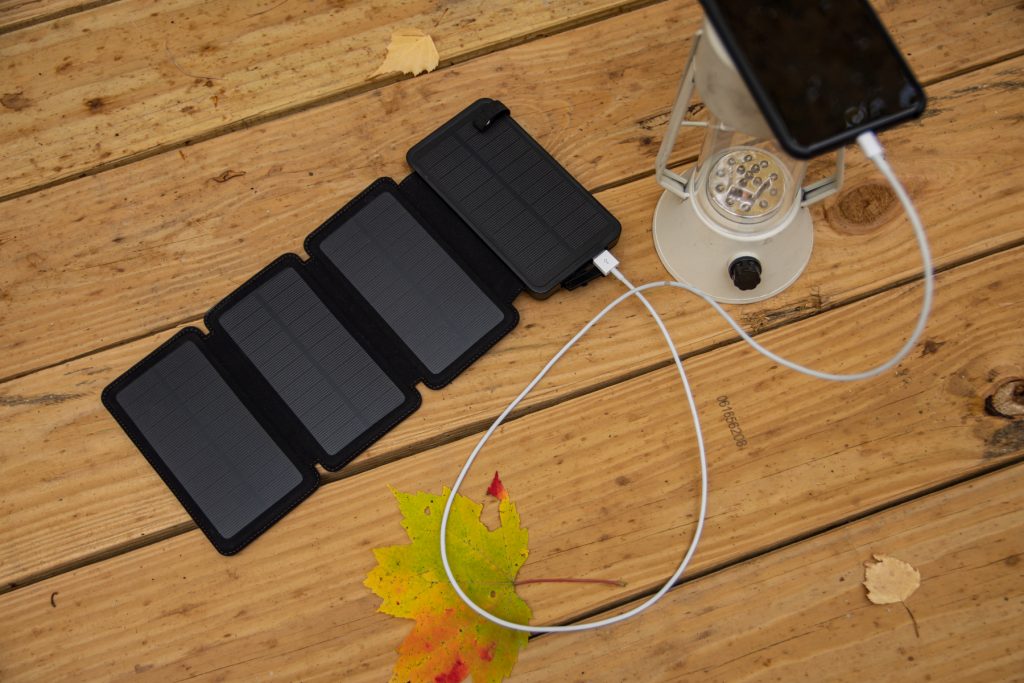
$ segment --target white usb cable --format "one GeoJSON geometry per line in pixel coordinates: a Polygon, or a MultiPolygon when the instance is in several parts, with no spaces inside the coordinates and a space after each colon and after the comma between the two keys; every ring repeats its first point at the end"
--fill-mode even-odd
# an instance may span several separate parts
{"type": "Polygon", "coordinates": [[[932,304],[934,284],[934,275],[930,251],[923,225],[910,198],[887,162],[882,148],[874,133],[869,132],[858,136],[857,141],[866,157],[872,160],[890,184],[904,208],[913,228],[923,262],[923,299],[916,325],[906,342],[892,358],[870,370],[847,374],[837,374],[811,369],[781,357],[759,344],[711,297],[698,289],[679,282],[659,281],[635,287],[618,269],[618,260],[607,250],[593,260],[604,275],[612,274],[628,289],[604,308],[558,351],[537,375],[494,421],[483,435],[467,459],[453,485],[443,511],[440,527],[440,548],[442,565],[453,588],[469,608],[488,621],[518,631],[530,633],[568,632],[590,630],[624,621],[647,609],[663,597],[681,577],[695,553],[705,522],[707,507],[707,460],[697,407],[683,366],[671,336],[658,313],[643,294],[647,290],[662,287],[673,287],[693,293],[702,298],[754,349],[782,366],[816,378],[834,381],[853,381],[874,377],[896,366],[913,349],[924,330],[932,304]],[[603,619],[579,624],[534,626],[507,621],[489,612],[472,601],[454,577],[447,551],[447,528],[454,499],[475,460],[491,436],[506,418],[567,352],[601,319],[622,302],[635,295],[648,310],[658,326],[669,348],[683,385],[696,435],[700,473],[700,503],[698,517],[692,540],[675,571],[652,596],[628,611],[603,619]]]}

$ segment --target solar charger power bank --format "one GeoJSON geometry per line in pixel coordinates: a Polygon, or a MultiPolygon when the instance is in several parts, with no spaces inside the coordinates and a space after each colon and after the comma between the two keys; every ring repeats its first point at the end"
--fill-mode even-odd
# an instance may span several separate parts
{"type": "Polygon", "coordinates": [[[293,254],[282,255],[216,305],[204,317],[208,335],[193,326],[182,330],[105,388],[102,401],[214,545],[223,554],[236,553],[315,490],[320,483],[316,465],[337,471],[420,405],[419,383],[440,390],[519,322],[513,299],[524,290],[542,298],[569,280],[619,237],[619,223],[513,120],[502,103],[485,99],[473,104],[408,152],[415,172],[399,184],[388,178],[378,179],[306,238],[307,260],[293,254]]]}

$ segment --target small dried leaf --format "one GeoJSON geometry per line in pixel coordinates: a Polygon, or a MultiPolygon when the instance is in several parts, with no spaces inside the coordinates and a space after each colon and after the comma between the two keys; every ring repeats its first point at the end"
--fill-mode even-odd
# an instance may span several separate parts
{"type": "Polygon", "coordinates": [[[396,72],[402,72],[414,75],[434,70],[439,62],[439,54],[432,38],[418,29],[406,28],[397,30],[392,33],[385,59],[374,75],[396,72]]]}
{"type": "Polygon", "coordinates": [[[909,564],[894,557],[875,554],[876,563],[866,565],[864,586],[868,589],[867,597],[873,604],[888,604],[903,602],[911,596],[920,585],[920,573],[909,564]]]}

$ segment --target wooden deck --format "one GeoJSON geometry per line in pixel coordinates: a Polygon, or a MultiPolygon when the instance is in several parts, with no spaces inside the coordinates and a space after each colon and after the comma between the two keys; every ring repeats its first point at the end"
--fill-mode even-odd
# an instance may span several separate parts
{"type": "MultiPolygon", "coordinates": [[[[0,0],[0,586],[0,680],[387,680],[409,623],[376,613],[379,602],[361,583],[375,562],[369,548],[405,541],[388,487],[437,491],[451,482],[480,432],[562,343],[621,288],[609,280],[541,302],[520,296],[521,325],[442,392],[422,388],[424,406],[233,559],[219,556],[99,403],[103,386],[281,252],[300,250],[303,236],[378,175],[405,176],[405,150],[477,96],[496,97],[623,222],[617,254],[634,282],[666,277],[651,244],[650,221],[658,195],[652,166],[700,11],[695,1],[593,0],[469,3],[297,0],[0,0]],[[420,77],[373,76],[393,28],[418,27],[436,38],[441,67],[420,77]]],[[[590,634],[535,638],[522,653],[512,681],[798,680],[1024,680],[1024,418],[999,417],[985,402],[999,387],[1024,378],[1024,161],[1024,6],[1016,0],[876,0],[875,5],[929,92],[926,116],[883,135],[891,160],[916,200],[931,237],[938,276],[935,311],[924,342],[894,373],[850,386],[818,382],[781,369],[749,350],[705,306],[676,293],[654,293],[690,369],[710,453],[710,517],[692,568],[663,604],[627,625],[590,634]],[[920,569],[923,584],[910,600],[920,635],[901,606],[873,606],[860,583],[871,553],[893,554],[920,569]],[[736,448],[715,399],[727,395],[750,445],[736,448]]],[[[499,469],[530,530],[530,556],[521,576],[615,577],[624,587],[536,584],[519,588],[539,621],[584,619],[620,610],[651,593],[675,565],[693,530],[698,486],[692,435],[663,343],[639,304],[630,301],[575,349],[497,435],[465,489],[476,498],[499,469]]],[[[734,310],[771,348],[814,367],[851,372],[887,358],[913,323],[920,295],[919,263],[905,218],[879,176],[854,151],[843,192],[816,209],[816,246],[807,273],[779,298],[734,310]]],[[[674,162],[692,163],[700,136],[684,135],[674,162]]]]}

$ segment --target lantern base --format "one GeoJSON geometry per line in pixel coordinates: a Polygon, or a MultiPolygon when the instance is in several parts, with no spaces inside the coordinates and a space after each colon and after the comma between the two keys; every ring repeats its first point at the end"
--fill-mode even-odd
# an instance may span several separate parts
{"type": "Polygon", "coordinates": [[[685,200],[666,190],[658,201],[653,220],[653,236],[656,249],[664,266],[675,279],[699,289],[721,303],[752,303],[774,296],[792,284],[803,271],[809,260],[813,244],[813,223],[808,208],[802,208],[794,212],[789,224],[775,235],[763,240],[737,239],[728,237],[710,227],[694,208],[692,198],[685,200]],[[754,257],[761,265],[760,283],[752,289],[742,290],[735,285],[729,273],[730,264],[741,257],[754,257]]]}

